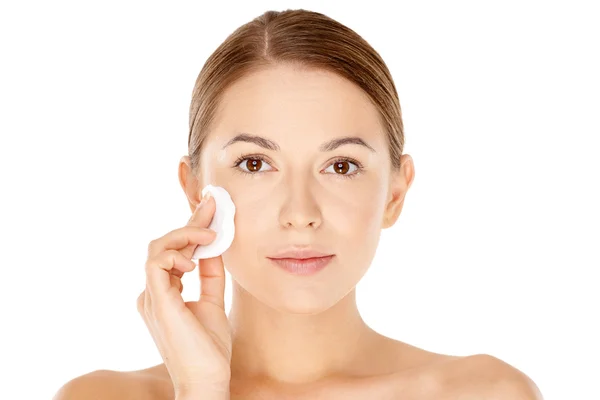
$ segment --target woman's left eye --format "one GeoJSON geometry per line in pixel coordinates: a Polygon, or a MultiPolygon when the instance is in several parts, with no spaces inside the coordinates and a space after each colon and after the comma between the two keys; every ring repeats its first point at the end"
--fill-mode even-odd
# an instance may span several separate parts
{"type": "Polygon", "coordinates": [[[363,169],[359,163],[349,159],[338,159],[331,165],[326,169],[326,171],[333,167],[332,172],[343,177],[353,177],[359,173],[363,169]],[[352,172],[358,171],[358,172],[350,174],[347,173],[350,168],[349,164],[354,164],[356,168],[352,172]]]}

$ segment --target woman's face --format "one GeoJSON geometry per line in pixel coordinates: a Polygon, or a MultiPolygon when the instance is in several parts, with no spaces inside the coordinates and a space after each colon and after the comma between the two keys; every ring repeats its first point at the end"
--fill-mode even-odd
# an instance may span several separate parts
{"type": "Polygon", "coordinates": [[[296,313],[317,313],[331,307],[356,286],[369,267],[378,244],[390,188],[390,163],[386,137],[379,122],[377,110],[360,88],[335,74],[314,70],[301,70],[280,66],[249,75],[228,88],[220,104],[213,129],[207,138],[201,154],[201,183],[225,187],[236,206],[235,224],[236,230],[232,245],[222,256],[227,269],[238,284],[260,301],[279,310],[296,313]],[[308,245],[335,256],[326,268],[313,275],[301,276],[290,274],[268,259],[281,249],[293,245],[308,245]],[[254,142],[238,141],[226,146],[239,132],[263,138],[277,148],[265,148],[254,142]],[[367,145],[345,144],[333,149],[320,149],[326,143],[344,137],[358,137],[367,145]]]}

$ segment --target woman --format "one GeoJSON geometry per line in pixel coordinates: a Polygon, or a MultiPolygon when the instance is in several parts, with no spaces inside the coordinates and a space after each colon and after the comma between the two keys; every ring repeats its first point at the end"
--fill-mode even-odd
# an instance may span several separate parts
{"type": "Polygon", "coordinates": [[[94,398],[195,399],[441,399],[448,398],[541,399],[538,389],[524,373],[492,356],[481,354],[465,357],[434,353],[381,335],[366,325],[356,307],[355,287],[370,266],[382,231],[396,223],[415,174],[411,156],[403,153],[404,136],[399,99],[390,72],[376,51],[355,32],[322,14],[303,10],[289,10],[282,12],[269,11],[236,30],[208,59],[195,84],[190,112],[189,154],[179,164],[179,179],[193,213],[187,225],[150,242],[146,265],[147,285],[136,304],[165,362],[137,372],[97,371],[73,379],[59,390],[56,399],[94,398]],[[183,303],[181,276],[196,267],[190,259],[196,246],[209,244],[216,236],[208,227],[215,210],[214,198],[198,205],[202,188],[210,183],[228,190],[236,206],[234,241],[224,255],[199,261],[201,301],[183,303]],[[279,267],[274,257],[304,258],[321,256],[325,268],[301,276],[279,267]],[[233,278],[233,299],[229,316],[224,309],[225,265],[233,278]]]}

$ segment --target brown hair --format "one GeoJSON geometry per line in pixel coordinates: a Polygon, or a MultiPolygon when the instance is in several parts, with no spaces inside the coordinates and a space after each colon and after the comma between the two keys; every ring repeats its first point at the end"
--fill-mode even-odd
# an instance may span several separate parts
{"type": "Polygon", "coordinates": [[[197,175],[202,145],[214,119],[221,95],[229,85],[246,74],[265,67],[284,64],[331,71],[347,79],[362,88],[380,113],[380,120],[387,134],[392,168],[398,170],[404,144],[403,123],[398,95],[391,74],[381,57],[364,39],[351,29],[323,14],[302,9],[288,10],[282,11],[267,11],[258,17],[236,29],[208,58],[196,80],[192,95],[189,117],[190,130],[188,140],[188,149],[193,173],[197,175]]]}

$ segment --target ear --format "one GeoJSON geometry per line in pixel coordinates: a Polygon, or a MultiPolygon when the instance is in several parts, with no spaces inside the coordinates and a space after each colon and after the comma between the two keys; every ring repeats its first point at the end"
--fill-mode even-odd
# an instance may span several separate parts
{"type": "Polygon", "coordinates": [[[401,167],[397,170],[393,170],[390,176],[389,187],[389,194],[385,208],[382,224],[382,229],[387,229],[395,224],[402,210],[406,194],[413,182],[415,173],[413,160],[411,156],[407,154],[401,155],[401,167]]]}
{"type": "Polygon", "coordinates": [[[188,200],[190,210],[193,212],[200,201],[201,197],[201,190],[202,186],[200,181],[192,172],[190,157],[186,155],[181,158],[178,170],[178,176],[180,184],[188,200]]]}

